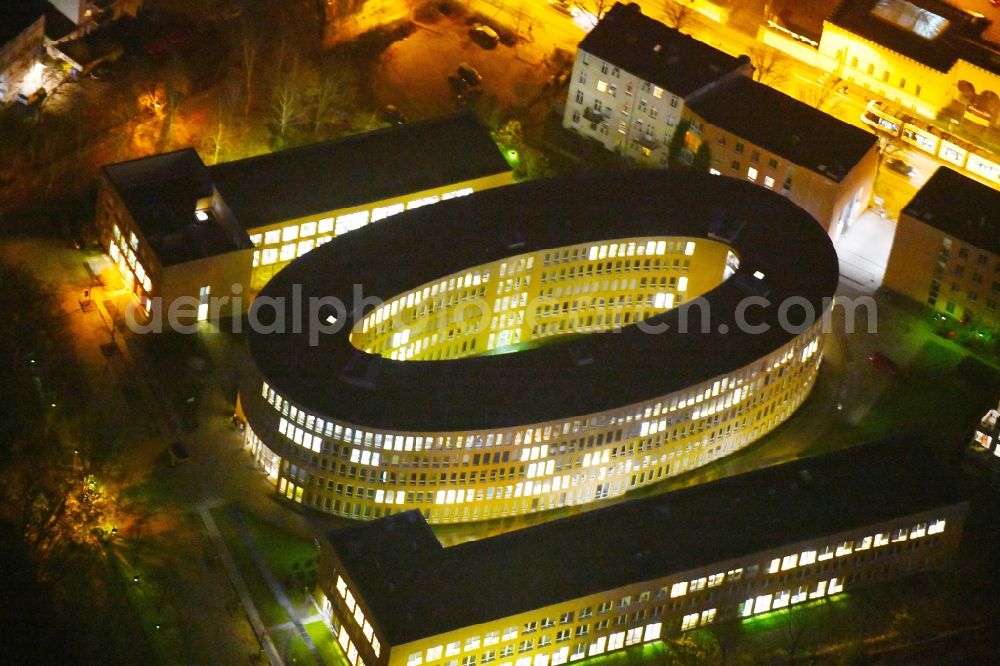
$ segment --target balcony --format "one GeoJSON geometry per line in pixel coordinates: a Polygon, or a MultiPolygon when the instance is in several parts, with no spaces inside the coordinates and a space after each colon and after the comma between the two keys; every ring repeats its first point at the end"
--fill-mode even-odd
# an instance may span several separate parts
{"type": "Polygon", "coordinates": [[[652,136],[644,134],[637,137],[636,140],[640,145],[650,151],[658,150],[661,146],[661,142],[660,142],[652,136]]]}
{"type": "Polygon", "coordinates": [[[583,114],[584,118],[591,122],[596,123],[602,123],[606,121],[606,116],[602,112],[597,110],[592,107],[586,107],[583,114]]]}

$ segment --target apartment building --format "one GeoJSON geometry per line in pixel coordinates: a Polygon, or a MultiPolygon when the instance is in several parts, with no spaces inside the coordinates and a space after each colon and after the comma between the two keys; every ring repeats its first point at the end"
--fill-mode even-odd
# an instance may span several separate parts
{"type": "Polygon", "coordinates": [[[882,285],[952,318],[1000,330],[1000,313],[997,308],[1000,301],[1000,192],[945,167],[940,167],[904,208],[897,224],[892,248],[882,285]]]}
{"type": "Polygon", "coordinates": [[[563,120],[564,127],[601,143],[609,150],[617,151],[645,165],[662,166],[667,164],[671,138],[683,114],[686,99],[732,79],[750,75],[752,68],[748,57],[733,57],[642,14],[638,5],[617,3],[579,44],[574,64],[563,120]]]}
{"type": "Polygon", "coordinates": [[[835,241],[867,207],[871,197],[878,166],[878,140],[873,134],[841,121],[775,89],[743,76],[688,99],[685,117],[691,123],[685,145],[690,152],[707,145],[711,173],[745,179],[781,193],[811,214],[835,241]]]}

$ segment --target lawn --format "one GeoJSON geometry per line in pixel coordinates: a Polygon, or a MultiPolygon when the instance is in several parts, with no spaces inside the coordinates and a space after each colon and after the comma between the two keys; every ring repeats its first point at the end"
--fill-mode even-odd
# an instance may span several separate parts
{"type": "Polygon", "coordinates": [[[229,550],[241,573],[264,624],[270,627],[290,622],[291,619],[287,612],[276,599],[260,573],[250,551],[238,532],[228,506],[211,509],[213,518],[229,550]]]}
{"type": "MultiPolygon", "coordinates": [[[[212,515],[241,573],[264,623],[271,628],[272,638],[278,651],[284,656],[286,663],[312,664],[317,661],[291,623],[292,619],[286,609],[278,602],[261,573],[251,551],[237,527],[237,520],[241,521],[266,560],[268,567],[283,587],[292,604],[303,618],[313,615],[315,611],[307,594],[315,587],[317,552],[312,542],[294,535],[230,504],[212,509],[212,515]]],[[[321,619],[305,625],[306,630],[326,662],[337,664],[338,660],[334,637],[321,619]]]]}

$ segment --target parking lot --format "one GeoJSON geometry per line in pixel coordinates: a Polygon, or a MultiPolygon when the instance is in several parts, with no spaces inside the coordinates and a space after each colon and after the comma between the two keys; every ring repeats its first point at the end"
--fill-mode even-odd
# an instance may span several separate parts
{"type": "Polygon", "coordinates": [[[411,121],[438,116],[452,112],[459,107],[455,82],[458,77],[457,67],[466,62],[482,76],[480,96],[487,97],[494,96],[502,105],[517,108],[524,107],[539,95],[552,72],[547,66],[536,64],[538,45],[524,41],[515,46],[497,45],[493,48],[485,48],[473,39],[470,25],[461,18],[444,17],[434,24],[422,24],[408,37],[395,43],[386,50],[375,69],[373,94],[377,105],[395,104],[411,121]],[[531,58],[527,57],[526,50],[531,50],[531,58]]]}

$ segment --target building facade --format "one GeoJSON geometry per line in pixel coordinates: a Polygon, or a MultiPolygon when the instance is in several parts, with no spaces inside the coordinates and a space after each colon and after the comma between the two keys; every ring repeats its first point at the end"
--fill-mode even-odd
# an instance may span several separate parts
{"type": "Polygon", "coordinates": [[[172,317],[183,323],[239,314],[245,309],[240,302],[216,300],[220,311],[210,312],[209,302],[214,295],[233,295],[233,286],[250,284],[253,246],[246,232],[239,224],[211,180],[207,170],[193,148],[103,167],[98,189],[97,224],[101,245],[106,248],[127,288],[134,294],[139,308],[138,319],[164,325],[172,317]]]}
{"type": "Polygon", "coordinates": [[[957,320],[982,325],[995,330],[1000,329],[1000,316],[997,309],[1000,298],[1000,199],[998,191],[941,166],[903,210],[896,227],[894,240],[882,285],[957,320]]]}
{"type": "Polygon", "coordinates": [[[749,59],[732,57],[642,14],[638,5],[617,3],[578,46],[563,121],[564,127],[603,144],[605,148],[622,153],[645,165],[663,166],[668,163],[671,140],[684,112],[685,98],[716,86],[733,77],[749,76],[752,70],[749,59]]]}
{"type": "Polygon", "coordinates": [[[9,7],[0,8],[0,103],[13,101],[20,92],[26,97],[42,87],[42,73],[40,59],[44,52],[45,38],[45,2],[26,0],[18,0],[9,7]]]}
{"type": "MultiPolygon", "coordinates": [[[[221,315],[244,314],[257,291],[279,270],[298,257],[340,235],[407,210],[512,182],[512,171],[486,130],[468,116],[462,115],[383,130],[208,167],[192,149],[107,166],[103,170],[97,205],[97,223],[102,241],[148,316],[162,314],[179,298],[218,303],[221,315]],[[418,160],[428,162],[427,169],[406,169],[418,160]]],[[[208,308],[199,308],[199,318],[214,317],[208,308]]]]}
{"type": "Polygon", "coordinates": [[[1000,122],[1000,52],[995,44],[984,37],[983,33],[991,22],[983,16],[957,8],[939,0],[845,0],[824,24],[818,51],[836,61],[837,75],[921,116],[935,119],[939,112],[951,106],[956,113],[978,124],[994,127],[1000,122]]]}
{"type": "Polygon", "coordinates": [[[912,445],[883,442],[766,469],[443,549],[418,512],[397,515],[330,534],[320,548],[319,596],[347,663],[357,666],[479,666],[556,666],[678,636],[687,630],[762,616],[797,606],[819,603],[869,584],[945,567],[958,548],[968,504],[959,496],[949,472],[912,445]],[[480,583],[477,571],[490,579],[480,583]]]}
{"type": "Polygon", "coordinates": [[[839,270],[831,241],[809,216],[782,197],[738,180],[650,170],[536,182],[479,193],[348,235],[287,268],[260,292],[270,302],[334,297],[344,310],[317,308],[312,317],[333,329],[310,335],[284,312],[268,325],[284,335],[247,333],[255,369],[241,385],[239,413],[246,422],[246,445],[283,497],[317,509],[357,519],[369,519],[418,508],[431,523],[472,521],[593,503],[695,468],[732,453],[776,428],[795,411],[815,383],[824,336],[818,318],[830,308],[839,270]],[[816,318],[792,330],[779,324],[778,303],[793,296],[807,303],[816,318]],[[750,295],[770,303],[748,329],[736,314],[750,295]],[[407,247],[405,265],[391,250],[407,247]],[[518,224],[511,226],[510,210],[519,210],[518,224]]]}
{"type": "Polygon", "coordinates": [[[836,241],[868,207],[878,168],[878,140],[872,134],[843,122],[768,86],[745,77],[691,97],[684,114],[689,126],[685,150],[695,152],[704,144],[712,173],[745,179],[782,194],[811,214],[836,241]]]}
{"type": "Polygon", "coordinates": [[[76,25],[86,29],[104,22],[114,20],[126,16],[135,17],[142,5],[142,0],[48,0],[54,7],[76,25]]]}

